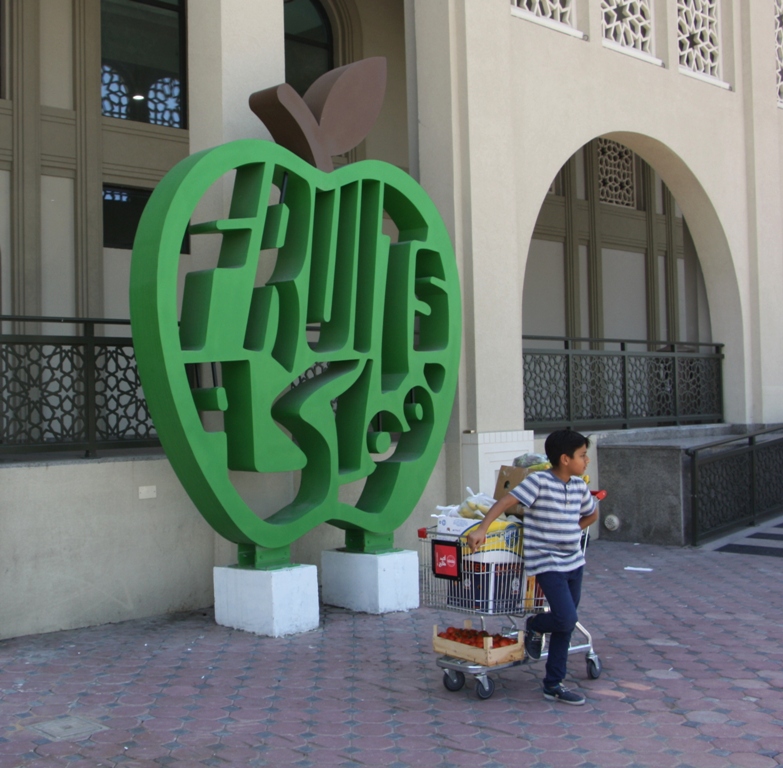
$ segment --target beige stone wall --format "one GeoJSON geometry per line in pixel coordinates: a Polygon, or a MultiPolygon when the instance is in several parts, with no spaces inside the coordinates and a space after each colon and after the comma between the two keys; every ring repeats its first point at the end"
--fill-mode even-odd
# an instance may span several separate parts
{"type": "Polygon", "coordinates": [[[524,268],[536,218],[553,177],[570,155],[596,136],[609,136],[629,146],[657,170],[683,209],[699,254],[710,308],[713,340],[725,343],[726,419],[740,422],[781,421],[783,409],[779,383],[783,369],[780,347],[772,335],[781,324],[781,303],[773,299],[783,282],[781,225],[780,111],[775,94],[774,20],[766,0],[721,5],[723,77],[730,89],[683,74],[678,67],[675,2],[655,3],[655,54],[666,66],[661,67],[603,46],[599,3],[578,4],[579,27],[589,38],[581,39],[512,15],[508,0],[482,3],[410,0],[415,29],[416,80],[421,181],[435,199],[453,233],[461,266],[465,306],[465,353],[460,400],[460,427],[489,431],[521,426],[521,303],[524,268]]]}
{"type": "Polygon", "coordinates": [[[191,504],[165,458],[138,458],[125,460],[51,461],[22,465],[4,465],[0,470],[0,573],[0,638],[121,621],[168,612],[212,605],[212,567],[214,560],[214,533],[191,504]],[[139,488],[155,488],[155,498],[139,499],[139,488]]]}
{"type": "MultiPolygon", "coordinates": [[[[133,458],[86,460],[47,459],[32,463],[6,464],[0,467],[0,606],[0,639],[107,623],[211,606],[213,602],[212,566],[236,563],[236,547],[216,535],[189,499],[164,456],[133,458]],[[153,490],[155,498],[139,498],[153,490]]],[[[418,550],[417,528],[429,525],[436,506],[446,502],[444,462],[441,458],[419,504],[405,525],[394,534],[397,548],[418,550]]],[[[320,566],[322,551],[344,546],[344,532],[323,524],[292,545],[292,562],[320,566]]],[[[259,514],[269,514],[286,498],[290,479],[260,476],[239,486],[243,496],[259,514]]]]}
{"type": "Polygon", "coordinates": [[[408,163],[406,70],[403,4],[397,0],[375,0],[375,2],[358,4],[361,23],[362,57],[382,56],[387,59],[387,85],[384,103],[379,119],[364,143],[362,150],[365,157],[383,160],[408,170],[408,163]]]}

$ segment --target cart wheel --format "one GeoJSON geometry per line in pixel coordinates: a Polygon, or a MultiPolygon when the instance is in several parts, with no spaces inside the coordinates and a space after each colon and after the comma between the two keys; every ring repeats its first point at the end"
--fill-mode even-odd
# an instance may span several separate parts
{"type": "Polygon", "coordinates": [[[587,657],[587,676],[591,679],[597,679],[600,677],[602,670],[602,666],[599,657],[595,656],[591,658],[587,657]]]}
{"type": "Polygon", "coordinates": [[[446,689],[453,692],[459,691],[465,684],[465,676],[463,672],[456,670],[451,670],[445,669],[443,677],[443,684],[446,689]]]}
{"type": "Polygon", "coordinates": [[[476,678],[476,687],[475,691],[478,698],[484,700],[488,699],[493,695],[495,687],[494,681],[491,678],[487,677],[487,685],[485,686],[480,679],[476,678]]]}

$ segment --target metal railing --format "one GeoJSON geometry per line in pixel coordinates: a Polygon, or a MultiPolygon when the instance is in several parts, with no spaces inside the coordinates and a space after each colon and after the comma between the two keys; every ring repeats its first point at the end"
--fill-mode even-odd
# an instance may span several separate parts
{"type": "Polygon", "coordinates": [[[772,427],[706,444],[684,451],[691,459],[691,541],[694,546],[710,538],[745,525],[754,525],[761,519],[783,510],[783,477],[779,470],[783,456],[783,427],[772,427]]]}
{"type": "Polygon", "coordinates": [[[644,341],[567,337],[527,336],[523,337],[525,425],[530,429],[544,429],[556,426],[609,429],[723,422],[722,372],[722,345],[687,342],[644,341]]]}
{"type": "MultiPolygon", "coordinates": [[[[19,454],[46,451],[84,451],[91,456],[99,450],[160,445],[140,385],[131,337],[96,334],[96,328],[129,327],[129,320],[0,315],[0,328],[53,324],[83,329],[82,335],[0,332],[0,454],[19,454]]],[[[525,418],[528,429],[545,428],[555,425],[613,428],[649,425],[716,423],[723,421],[721,378],[722,345],[536,336],[524,336],[524,342],[545,343],[547,348],[524,349],[525,418]]]]}
{"type": "Polygon", "coordinates": [[[61,318],[0,315],[1,328],[14,330],[0,333],[0,454],[21,454],[54,451],[84,451],[87,456],[94,456],[98,450],[160,446],[141,387],[131,337],[95,334],[98,327],[129,326],[129,321],[87,318],[61,318]],[[32,324],[36,327],[52,324],[82,328],[82,335],[27,333],[17,330],[32,324]]]}

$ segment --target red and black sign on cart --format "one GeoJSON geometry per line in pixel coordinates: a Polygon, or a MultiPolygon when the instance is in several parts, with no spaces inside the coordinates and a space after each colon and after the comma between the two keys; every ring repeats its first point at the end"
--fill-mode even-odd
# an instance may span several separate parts
{"type": "Polygon", "coordinates": [[[461,554],[461,543],[453,538],[449,540],[437,539],[431,539],[432,571],[435,577],[439,578],[459,580],[462,572],[461,565],[462,561],[461,554]]]}

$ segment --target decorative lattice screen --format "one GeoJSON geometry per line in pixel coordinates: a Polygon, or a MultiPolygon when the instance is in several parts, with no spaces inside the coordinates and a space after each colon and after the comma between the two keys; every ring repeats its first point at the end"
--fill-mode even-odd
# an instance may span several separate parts
{"type": "Polygon", "coordinates": [[[636,208],[635,156],[632,150],[617,142],[600,137],[597,141],[598,149],[598,165],[599,201],[632,208],[636,208]]]}
{"type": "Polygon", "coordinates": [[[603,37],[625,47],[629,47],[648,54],[652,54],[652,19],[649,0],[601,0],[602,14],[603,37]]]}
{"type": "Polygon", "coordinates": [[[511,0],[515,6],[528,11],[540,17],[550,19],[573,27],[572,10],[572,0],[511,0]]]}
{"type": "Polygon", "coordinates": [[[779,103],[783,104],[783,0],[775,0],[775,42],[777,65],[777,95],[779,103]]]}
{"type": "Polygon", "coordinates": [[[718,0],[677,0],[678,16],[678,41],[680,65],[695,72],[714,77],[720,77],[719,65],[718,0]]]}

